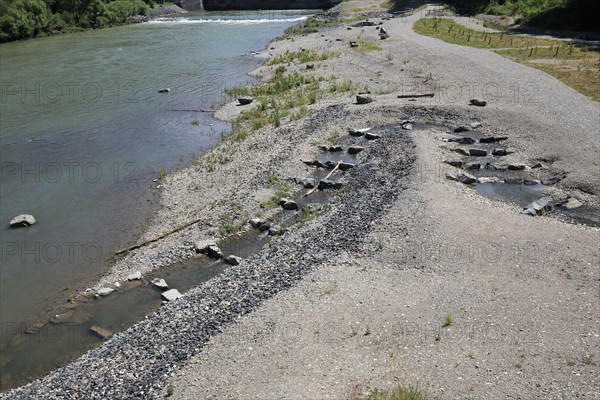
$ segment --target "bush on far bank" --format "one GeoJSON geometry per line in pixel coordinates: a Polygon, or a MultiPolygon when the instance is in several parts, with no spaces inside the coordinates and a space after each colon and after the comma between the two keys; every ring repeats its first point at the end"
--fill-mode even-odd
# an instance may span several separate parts
{"type": "Polygon", "coordinates": [[[153,0],[18,0],[0,0],[0,42],[32,38],[52,34],[92,28],[99,28],[127,23],[130,17],[134,15],[144,15],[155,5],[153,0]]]}

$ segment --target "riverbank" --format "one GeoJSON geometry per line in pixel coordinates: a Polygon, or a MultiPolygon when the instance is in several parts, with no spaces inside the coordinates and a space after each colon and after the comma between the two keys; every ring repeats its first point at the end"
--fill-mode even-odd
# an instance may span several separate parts
{"type": "MultiPolygon", "coordinates": [[[[318,145],[364,146],[356,166],[341,174],[346,187],[334,194],[330,209],[304,224],[292,226],[267,248],[160,310],[71,364],[5,397],[160,397],[168,393],[180,398],[342,398],[356,385],[381,388],[417,383],[435,398],[523,396],[529,398],[593,397],[599,386],[594,365],[598,359],[597,228],[568,224],[553,218],[519,215],[520,207],[479,197],[470,187],[445,178],[445,172],[456,172],[442,162],[453,157],[445,131],[479,122],[479,135],[509,138],[501,146],[519,149],[502,160],[507,163],[543,164],[540,177],[563,172],[567,177],[547,190],[557,196],[579,190],[588,194],[586,205],[596,205],[600,187],[598,177],[597,104],[547,75],[482,50],[461,48],[413,33],[414,18],[370,19],[376,26],[328,28],[322,32],[275,42],[260,56],[270,60],[303,50],[336,52],[336,57],[308,63],[293,62],[261,66],[254,74],[268,81],[279,67],[306,77],[321,77],[326,94],[306,106],[307,116],[293,122],[283,117],[278,128],[268,125],[242,139],[225,142],[195,164],[163,179],[162,208],[144,239],[154,238],[193,219],[199,223],[123,257],[99,286],[113,284],[133,272],[149,270],[195,254],[195,243],[216,238],[231,225],[247,229],[246,220],[258,216],[269,219],[279,209],[267,205],[282,187],[273,182],[286,182],[291,193],[303,190],[295,182],[316,172],[302,161],[323,157],[318,145]],[[374,102],[357,106],[354,94],[329,90],[349,79],[360,91],[370,91],[374,102]],[[367,141],[346,133],[353,128],[396,126],[375,131],[379,139],[367,141]],[[398,99],[399,94],[434,92],[433,98],[398,99]],[[470,98],[484,96],[489,103],[484,108],[469,106],[470,98]],[[382,22],[390,37],[380,41],[377,28],[382,22]],[[414,119],[414,130],[396,128],[407,119],[414,119]]],[[[231,104],[226,107],[228,119],[254,107],[231,104]]],[[[348,9],[363,7],[365,2],[350,1],[342,5],[348,9]]]]}

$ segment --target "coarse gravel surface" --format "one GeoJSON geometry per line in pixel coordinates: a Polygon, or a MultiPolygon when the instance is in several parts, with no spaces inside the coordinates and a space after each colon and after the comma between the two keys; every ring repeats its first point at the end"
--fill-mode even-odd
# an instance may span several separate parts
{"type": "MultiPolygon", "coordinates": [[[[288,182],[310,176],[314,169],[301,162],[319,156],[318,145],[339,134],[339,145],[365,145],[354,168],[342,173],[346,187],[332,196],[330,208],[309,222],[293,227],[259,252],[175,301],[71,363],[32,383],[1,396],[7,399],[56,398],[162,398],[171,384],[174,399],[345,399],[353,387],[378,388],[417,384],[433,398],[521,399],[599,399],[600,381],[598,371],[600,335],[600,229],[561,222],[555,218],[526,216],[514,205],[482,198],[469,186],[443,178],[446,171],[456,171],[441,161],[452,157],[443,129],[481,122],[480,134],[509,137],[506,144],[519,150],[505,162],[543,163],[542,174],[565,173],[567,177],[551,189],[565,195],[577,188],[588,193],[586,204],[597,206],[600,189],[600,105],[548,75],[485,50],[457,46],[417,34],[410,29],[417,16],[381,21],[391,37],[380,41],[375,27],[348,29],[344,26],[277,42],[259,56],[266,58],[303,48],[336,51],[340,56],[319,62],[308,72],[303,64],[286,66],[308,74],[350,80],[372,92],[373,103],[358,106],[350,95],[325,97],[310,107],[307,118],[264,129],[242,141],[226,142],[195,164],[174,173],[161,182],[163,206],[144,238],[152,238],[195,218],[201,222],[123,257],[97,287],[123,280],[133,271],[149,271],[193,255],[196,240],[218,238],[221,217],[225,212],[239,222],[261,211],[259,204],[274,194],[267,184],[273,174],[288,182]],[[349,128],[379,127],[380,139],[368,141],[346,135],[349,128]],[[359,37],[381,46],[381,50],[359,53],[348,44],[359,37]],[[399,94],[433,91],[436,97],[412,101],[396,98],[399,94]],[[399,122],[414,117],[416,130],[402,130],[399,122]],[[471,98],[486,98],[486,108],[468,106],[471,98]]],[[[230,121],[244,108],[228,105],[217,114],[230,121]]],[[[378,2],[354,0],[341,4],[347,10],[378,2]]],[[[254,73],[267,78],[277,66],[264,65],[254,73]]]]}

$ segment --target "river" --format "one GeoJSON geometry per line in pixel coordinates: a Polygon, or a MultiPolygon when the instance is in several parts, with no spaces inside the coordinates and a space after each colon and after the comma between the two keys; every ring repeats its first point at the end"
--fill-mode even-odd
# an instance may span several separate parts
{"type": "Polygon", "coordinates": [[[2,353],[11,346],[11,338],[27,326],[51,315],[55,307],[92,283],[106,271],[115,250],[135,241],[158,206],[160,175],[187,163],[213,146],[231,129],[229,125],[212,119],[210,113],[199,111],[213,108],[225,101],[224,89],[252,81],[247,74],[259,64],[250,53],[264,48],[270,40],[308,13],[300,11],[269,12],[193,13],[132,25],[4,44],[0,46],[0,157],[1,161],[0,212],[1,253],[0,282],[0,322],[2,330],[0,349],[1,387],[6,389],[40,374],[33,364],[29,372],[25,352],[16,368],[2,353]],[[32,214],[38,222],[30,228],[9,228],[10,219],[21,213],[32,214]],[[158,93],[161,88],[171,88],[169,93],[158,93]]]}

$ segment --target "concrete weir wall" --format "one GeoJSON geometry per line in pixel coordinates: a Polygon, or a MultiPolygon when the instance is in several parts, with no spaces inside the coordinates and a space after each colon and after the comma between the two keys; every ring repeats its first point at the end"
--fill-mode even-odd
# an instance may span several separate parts
{"type": "Polygon", "coordinates": [[[195,0],[203,2],[204,9],[208,11],[215,10],[270,10],[293,9],[326,9],[332,7],[341,2],[339,0],[195,0]]]}

